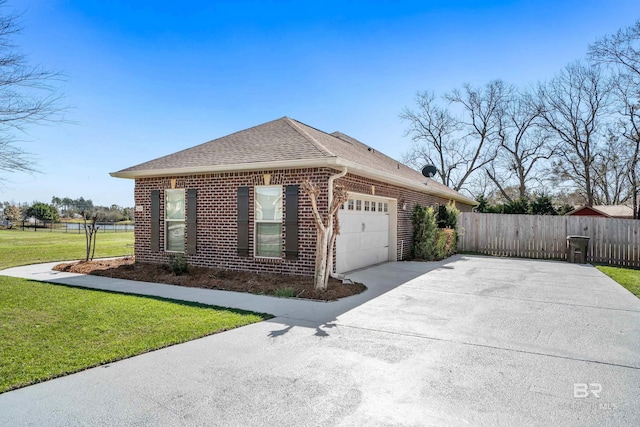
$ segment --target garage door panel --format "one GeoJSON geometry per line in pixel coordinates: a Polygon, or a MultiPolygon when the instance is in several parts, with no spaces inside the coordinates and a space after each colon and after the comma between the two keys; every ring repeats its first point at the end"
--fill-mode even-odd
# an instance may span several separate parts
{"type": "Polygon", "coordinates": [[[362,233],[361,234],[363,241],[364,248],[369,248],[373,246],[371,245],[378,246],[386,246],[388,243],[388,233],[387,229],[382,231],[373,231],[362,233]]]}
{"type": "Polygon", "coordinates": [[[338,272],[342,272],[349,271],[375,264],[387,261],[388,259],[388,252],[377,249],[371,249],[367,250],[363,250],[350,252],[348,257],[343,257],[342,259],[338,259],[336,264],[338,272]]]}
{"type": "MultiPolygon", "coordinates": [[[[389,217],[388,213],[377,211],[362,211],[344,209],[339,211],[339,215],[341,230],[336,241],[336,272],[343,272],[352,270],[387,261],[389,257],[389,217]]],[[[361,206],[366,206],[364,202],[367,198],[360,198],[355,195],[354,200],[362,200],[361,206]]]]}
{"type": "Polygon", "coordinates": [[[382,250],[382,252],[380,248],[372,248],[364,251],[366,254],[367,259],[369,259],[374,260],[373,264],[375,264],[389,260],[388,259],[388,253],[386,250],[382,250]]]}
{"type": "Polygon", "coordinates": [[[359,215],[350,213],[345,215],[341,213],[339,217],[341,230],[341,234],[344,232],[348,233],[353,232],[361,232],[363,222],[365,225],[365,231],[375,231],[388,230],[389,216],[385,214],[371,213],[362,213],[359,215]]]}
{"type": "Polygon", "coordinates": [[[358,215],[348,214],[342,214],[342,211],[339,215],[339,219],[341,228],[341,233],[343,229],[348,232],[353,232],[360,231],[358,227],[360,226],[362,221],[358,215]]]}
{"type": "Polygon", "coordinates": [[[388,230],[389,227],[388,222],[389,222],[388,215],[382,214],[370,214],[365,217],[365,223],[370,231],[388,230]]]}
{"type": "Polygon", "coordinates": [[[384,224],[365,222],[365,232],[370,233],[380,232],[385,231],[383,232],[388,232],[388,225],[384,224]]]}
{"type": "Polygon", "coordinates": [[[342,254],[361,250],[364,246],[360,236],[357,234],[352,238],[344,238],[341,234],[336,240],[336,254],[342,254]]]}

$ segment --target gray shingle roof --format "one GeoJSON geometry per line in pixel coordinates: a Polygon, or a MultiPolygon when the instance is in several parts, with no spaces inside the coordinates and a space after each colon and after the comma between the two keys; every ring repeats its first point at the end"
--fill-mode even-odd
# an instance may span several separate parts
{"type": "Polygon", "coordinates": [[[128,176],[146,173],[194,168],[201,170],[209,168],[213,173],[220,166],[231,165],[339,158],[401,178],[419,183],[459,200],[474,202],[459,193],[431,179],[426,178],[416,171],[349,136],[338,132],[329,134],[290,118],[284,117],[244,130],[153,160],[116,172],[113,176],[128,176]]]}
{"type": "Polygon", "coordinates": [[[612,217],[623,218],[633,218],[633,209],[631,206],[623,205],[594,205],[593,208],[608,215],[612,217]]]}
{"type": "Polygon", "coordinates": [[[284,118],[250,128],[162,157],[123,170],[119,172],[147,171],[161,169],[176,169],[190,167],[199,167],[256,162],[267,162],[308,158],[321,158],[327,155],[309,142],[299,131],[288,124],[288,119],[284,118]]]}

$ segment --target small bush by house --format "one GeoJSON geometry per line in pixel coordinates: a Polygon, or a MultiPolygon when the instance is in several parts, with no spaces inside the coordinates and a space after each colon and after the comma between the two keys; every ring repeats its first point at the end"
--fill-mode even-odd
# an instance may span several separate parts
{"type": "Polygon", "coordinates": [[[457,226],[457,221],[459,212],[452,203],[445,206],[440,206],[436,212],[432,207],[415,206],[411,216],[414,229],[412,255],[414,259],[431,261],[444,259],[455,253],[457,236],[456,230],[457,226]]]}

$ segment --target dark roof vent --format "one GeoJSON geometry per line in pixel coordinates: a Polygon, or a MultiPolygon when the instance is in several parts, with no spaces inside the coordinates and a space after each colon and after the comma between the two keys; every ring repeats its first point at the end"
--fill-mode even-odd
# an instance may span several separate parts
{"type": "Polygon", "coordinates": [[[423,176],[424,176],[428,178],[432,178],[437,172],[437,168],[433,165],[427,165],[423,167],[422,172],[423,176]]]}

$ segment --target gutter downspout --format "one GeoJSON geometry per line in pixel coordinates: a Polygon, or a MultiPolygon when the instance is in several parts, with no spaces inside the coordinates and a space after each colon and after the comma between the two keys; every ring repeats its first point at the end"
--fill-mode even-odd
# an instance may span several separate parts
{"type": "MultiPolygon", "coordinates": [[[[328,182],[328,210],[331,206],[331,202],[333,198],[333,185],[335,180],[339,178],[344,177],[347,173],[347,167],[343,166],[340,173],[330,176],[328,182]]],[[[330,277],[335,278],[339,280],[344,280],[345,277],[344,274],[340,274],[334,273],[333,258],[331,261],[330,277]]]]}

